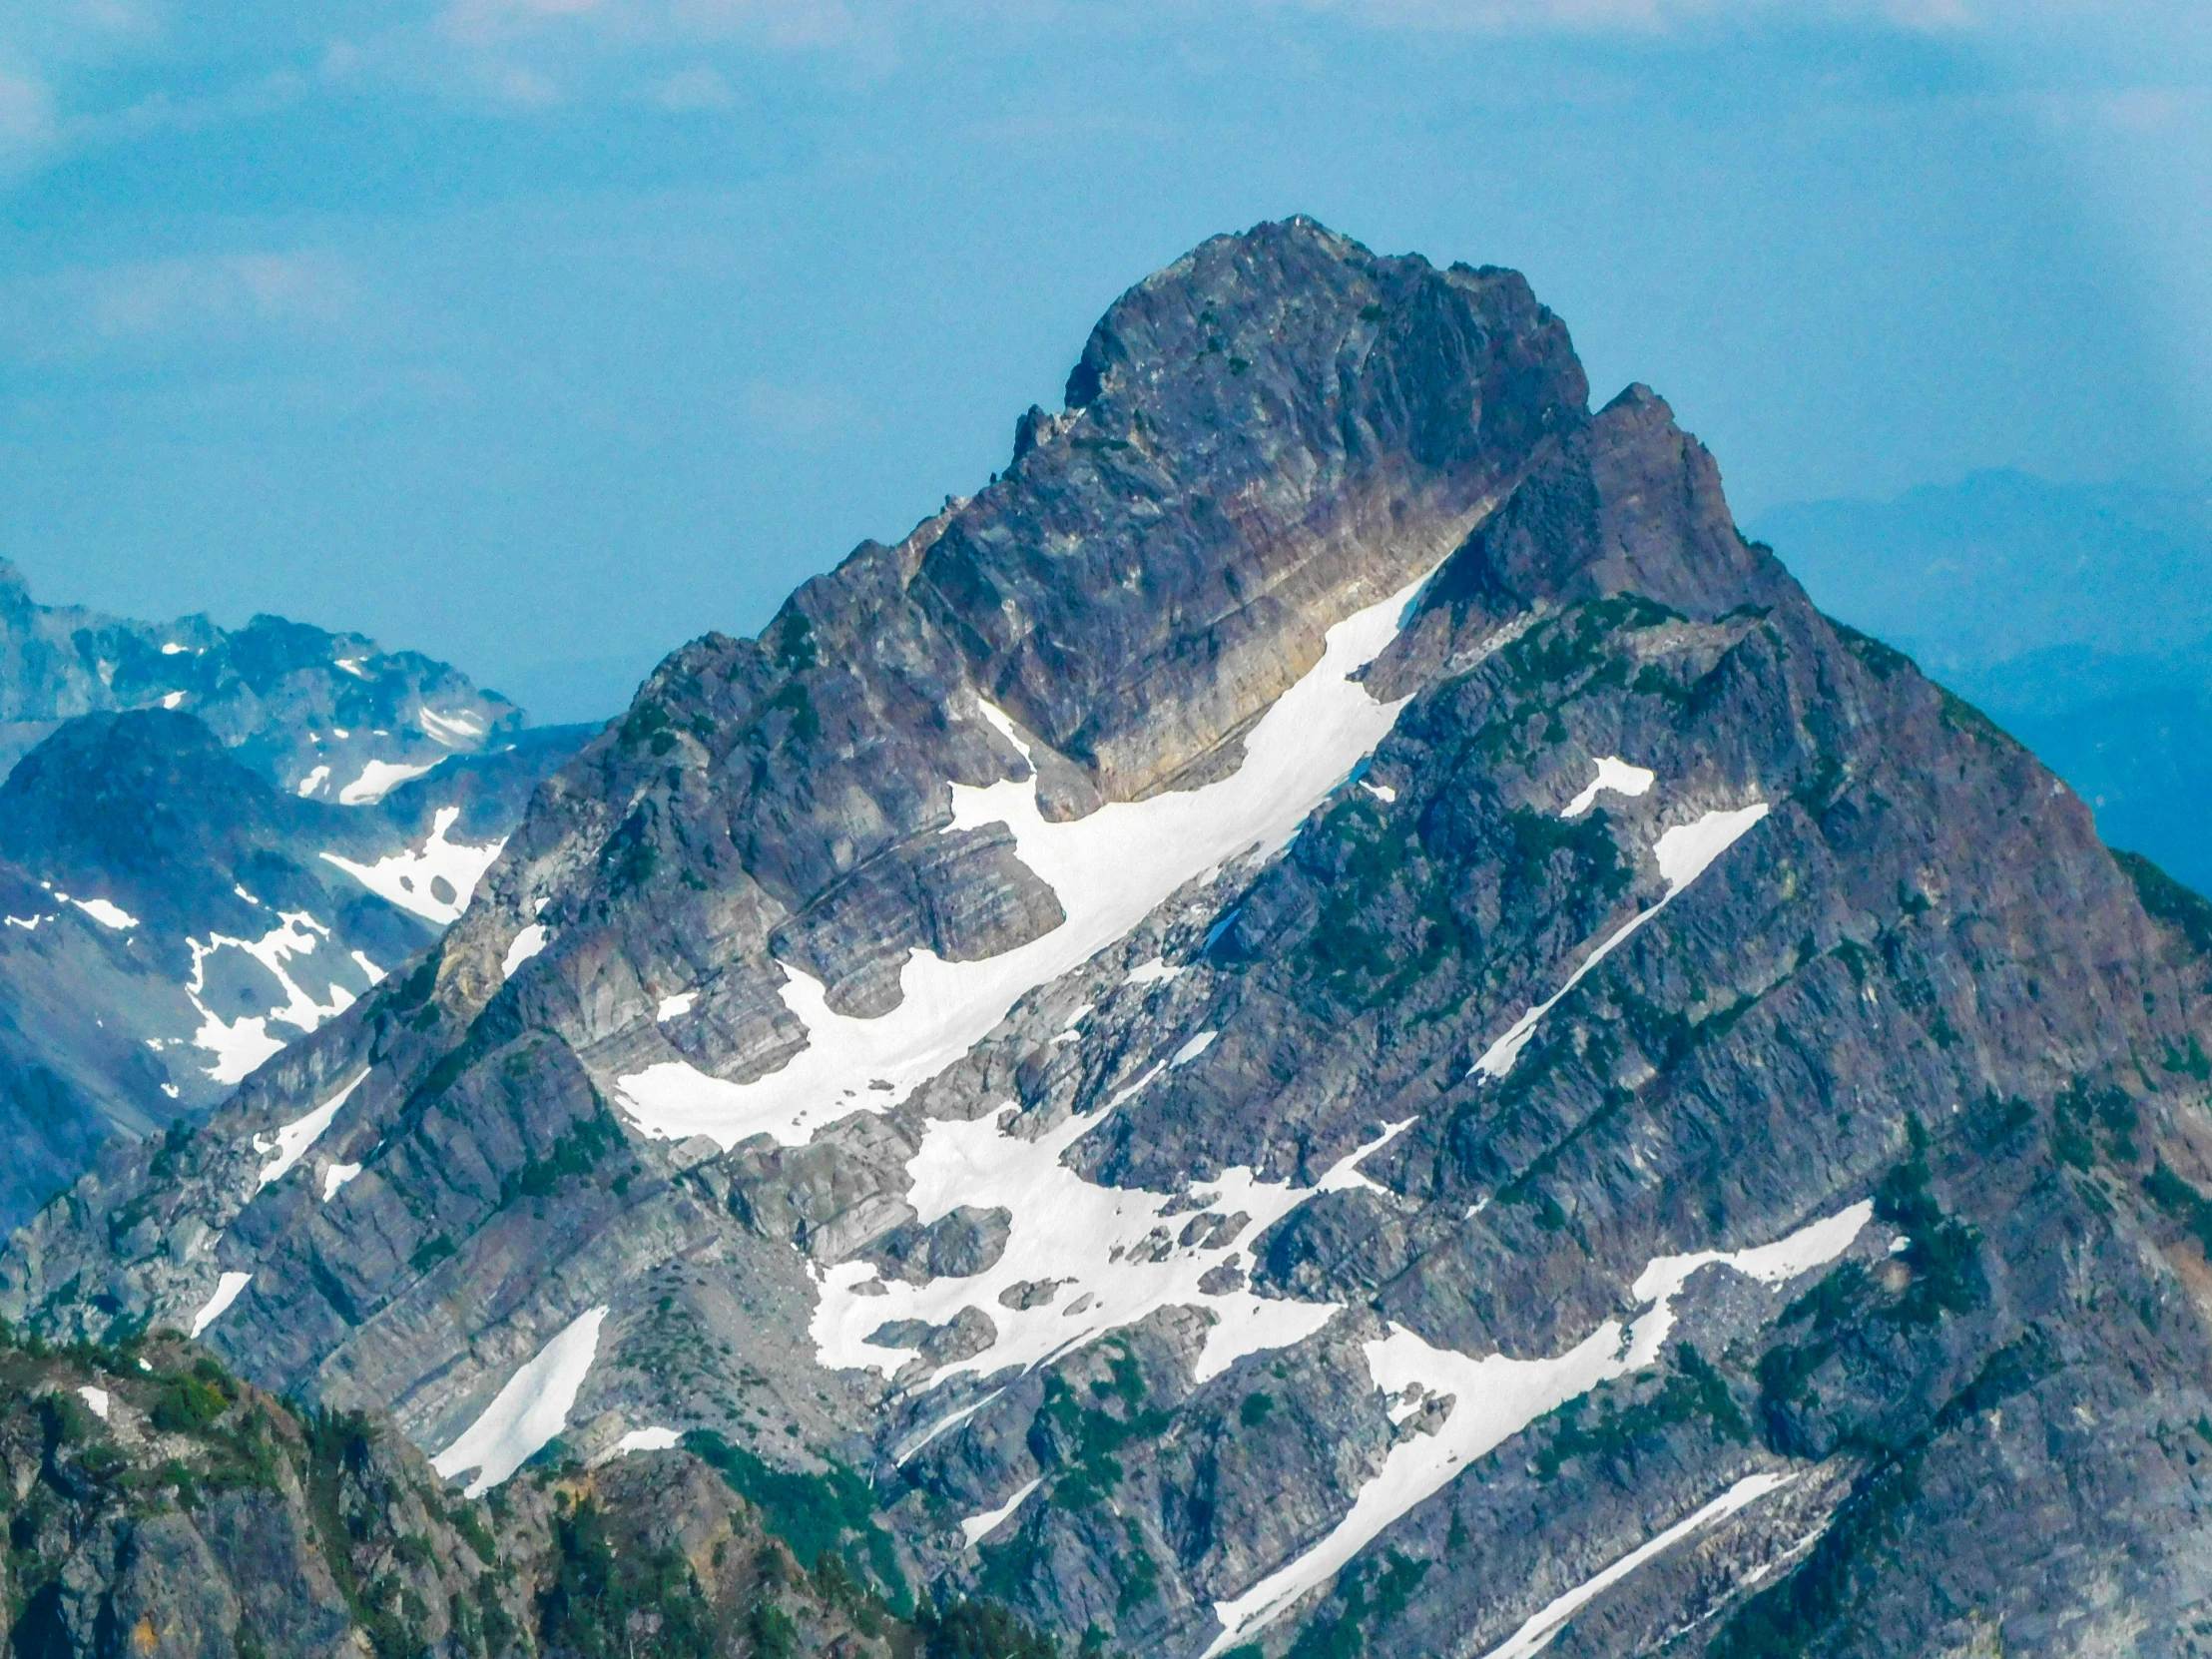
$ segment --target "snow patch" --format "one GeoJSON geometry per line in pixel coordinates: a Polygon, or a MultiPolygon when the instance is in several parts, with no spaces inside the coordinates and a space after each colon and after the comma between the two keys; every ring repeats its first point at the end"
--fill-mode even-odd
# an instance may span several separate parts
{"type": "Polygon", "coordinates": [[[161,653],[166,656],[182,655],[188,648],[177,642],[165,642],[161,648],[161,653]]]}
{"type": "Polygon", "coordinates": [[[373,759],[366,763],[362,772],[352,783],[343,787],[338,794],[339,804],[351,806],[371,805],[379,801],[394,788],[431,770],[431,764],[412,765],[373,759]]]}
{"type": "Polygon", "coordinates": [[[1504,1642],[1484,1655],[1482,1659],[1528,1659],[1545,1647],[1579,1608],[1682,1540],[1793,1482],[1797,1477],[1793,1471],[1766,1471],[1743,1477],[1722,1494],[1538,1611],[1504,1642]]]}
{"type": "Polygon", "coordinates": [[[634,1452],[672,1449],[681,1443],[682,1433],[673,1427],[654,1426],[628,1431],[620,1437],[615,1446],[615,1455],[626,1455],[634,1452]]]}
{"type": "MultiPolygon", "coordinates": [[[[884,1112],[987,1035],[1022,995],[1081,964],[1127,932],[1174,890],[1252,848],[1277,850],[1390,729],[1406,700],[1379,704],[1353,676],[1388,646],[1420,581],[1330,628],[1323,658],[1264,714],[1245,739],[1245,761],[1233,775],[1199,789],[1109,805],[1072,823],[1046,823],[1038,807],[1036,777],[982,787],[951,784],[951,830],[1003,824],[1012,832],[1020,860],[1056,893],[1066,920],[1030,943],[982,960],[955,963],[914,950],[901,970],[902,1002],[877,1019],[832,1013],[821,983],[787,963],[780,995],[809,1031],[809,1046],[778,1071],[745,1085],[714,1078],[681,1061],[665,1061],[616,1080],[623,1105],[643,1131],[675,1140],[708,1133],[726,1148],[763,1132],[788,1145],[806,1144],[820,1126],[857,1109],[884,1112]],[[877,1078],[892,1083],[890,1090],[866,1090],[877,1078]]],[[[1026,759],[1029,751],[1006,715],[985,703],[981,714],[1026,759]]]]}
{"type": "Polygon", "coordinates": [[[191,1043],[217,1056],[208,1074],[218,1083],[236,1084],[284,1046],[284,1040],[270,1033],[272,1022],[288,1023],[304,1034],[349,1006],[355,998],[345,987],[332,982],[328,1006],[315,1002],[291,977],[286,964],[291,958],[312,955],[330,930],[305,912],[279,912],[279,924],[257,941],[213,933],[207,941],[187,937],[194,964],[185,992],[203,1020],[191,1043]],[[276,979],[287,1000],[265,1014],[226,1021],[203,1002],[207,958],[224,946],[238,947],[259,962],[276,979]]]}
{"type": "Polygon", "coordinates": [[[1376,799],[1387,805],[1395,803],[1398,793],[1391,787],[1373,783],[1363,779],[1361,783],[1361,788],[1376,799]]]}
{"type": "Polygon", "coordinates": [[[1654,905],[1631,918],[1593,950],[1550,998],[1529,1008],[1483,1054],[1472,1069],[1498,1079],[1508,1074],[1532,1037],[1539,1020],[1609,954],[1653,919],[1733,842],[1768,814],[1769,804],[1759,803],[1741,810],[1712,812],[1691,823],[1668,830],[1657,840],[1653,851],[1668,885],[1665,895],[1654,905]]]}
{"type": "Polygon", "coordinates": [[[1096,1112],[1074,1116],[1032,1141],[1010,1133],[1011,1111],[968,1121],[931,1121],[907,1170],[916,1225],[926,1227],[961,1205],[1008,1210],[1008,1240],[996,1264],[979,1275],[914,1284],[882,1281],[873,1263],[848,1259],[821,1275],[821,1298],[809,1329],[822,1364],[829,1369],[871,1369],[892,1377],[918,1352],[875,1346],[868,1337],[885,1322],[915,1320],[942,1326],[967,1309],[983,1315],[995,1332],[988,1349],[936,1372],[930,1389],[961,1376],[1030,1366],[1171,1306],[1202,1306],[1215,1317],[1195,1369],[1198,1382],[1220,1375],[1244,1355],[1291,1346],[1323,1328],[1341,1305],[1261,1298],[1247,1289],[1205,1291],[1200,1284],[1214,1269],[1237,1262],[1242,1246],[1323,1192],[1373,1186],[1358,1165],[1412,1124],[1410,1118],[1341,1160],[1312,1188],[1262,1181],[1249,1166],[1231,1169],[1190,1189],[1212,1195],[1201,1217],[1163,1214],[1178,1195],[1093,1185],[1065,1164],[1064,1153],[1162,1072],[1155,1067],[1096,1112]],[[1005,1307],[999,1295],[1022,1281],[1061,1281],[1053,1301],[1025,1308],[1005,1307]],[[1250,1218],[1235,1232],[1204,1219],[1250,1218]]]}
{"type": "Polygon", "coordinates": [[[1738,810],[1709,812],[1695,821],[1666,830],[1654,845],[1654,854],[1667,885],[1669,899],[1692,883],[1717,857],[1771,812],[1768,803],[1757,803],[1738,810]]]}
{"type": "Polygon", "coordinates": [[[325,1102],[299,1118],[278,1128],[276,1135],[276,1158],[261,1170],[256,1191],[269,1186],[290,1171],[329,1126],[338,1111],[368,1076],[370,1070],[365,1067],[325,1102]]]}
{"type": "Polygon", "coordinates": [[[58,892],[56,896],[74,905],[85,914],[112,930],[129,930],[140,925],[139,919],[106,898],[77,899],[58,892]]]}
{"type": "Polygon", "coordinates": [[[962,1519],[959,1524],[967,1546],[972,1548],[1002,1525],[1042,1483],[1041,1475],[1023,1485],[1002,1505],[995,1509],[962,1519]]]}
{"type": "Polygon", "coordinates": [[[189,1335],[194,1339],[200,1338],[210,1325],[230,1308],[254,1277],[252,1273],[232,1271],[221,1274],[217,1289],[195,1316],[189,1335]]]}
{"type": "Polygon", "coordinates": [[[174,711],[181,707],[186,698],[186,693],[182,691],[173,691],[163,696],[161,700],[161,707],[166,710],[174,711]]]}
{"type": "Polygon", "coordinates": [[[1121,982],[1123,986],[1140,985],[1169,982],[1188,971],[1185,966],[1171,966],[1160,958],[1153,958],[1127,973],[1121,982]]]}
{"type": "Polygon", "coordinates": [[[1198,1033],[1181,1046],[1169,1062],[1171,1067],[1181,1067],[1199,1058],[1212,1046],[1219,1034],[1216,1030],[1208,1029],[1198,1033]]]}
{"type": "Polygon", "coordinates": [[[545,925],[533,922],[521,929],[510,943],[502,959],[502,981],[509,979],[528,961],[537,955],[545,948],[551,937],[550,931],[545,925]]]}
{"type": "Polygon", "coordinates": [[[362,1171],[362,1164],[333,1164],[325,1168],[321,1198],[325,1204],[331,1201],[340,1188],[358,1176],[362,1171]]]}
{"type": "Polygon", "coordinates": [[[693,990],[660,999],[657,1006],[656,1021],[665,1022],[689,1015],[696,1004],[699,992],[693,990]]]}
{"type": "Polygon", "coordinates": [[[1616,757],[1609,756],[1596,759],[1597,777],[1577,795],[1560,814],[1562,819],[1572,819],[1589,810],[1601,792],[1610,791],[1631,797],[1639,797],[1647,793],[1656,781],[1656,774],[1651,770],[1631,765],[1616,757]]]}
{"type": "Polygon", "coordinates": [[[296,795],[303,799],[314,797],[327,781],[331,772],[330,767],[325,764],[314,767],[296,786],[296,795]]]}
{"type": "Polygon", "coordinates": [[[108,1420],[110,1415],[110,1396],[108,1390],[94,1385],[81,1385],[75,1390],[91,1410],[103,1420],[108,1420]]]}
{"type": "Polygon", "coordinates": [[[1723,1266],[1774,1287],[1840,1257],[1872,1218],[1872,1201],[1863,1201],[1767,1246],[1734,1253],[1708,1252],[1656,1259],[1638,1276],[1631,1293],[1645,1310],[1626,1328],[1608,1319],[1575,1348],[1554,1359],[1522,1361],[1495,1354],[1478,1359],[1433,1347],[1411,1332],[1391,1325],[1382,1339],[1363,1344],[1372,1379],[1388,1396],[1404,1397],[1416,1383],[1424,1396],[1452,1395],[1448,1415],[1434,1433],[1417,1433],[1391,1447],[1382,1469],[1361,1488],[1352,1509],[1326,1539],[1232,1600],[1215,1603],[1222,1631],[1206,1653],[1216,1655],[1256,1634],[1340,1570],[1388,1526],[1445,1485],[1471,1463],[1539,1417],[1607,1381],[1652,1366],[1676,1322],[1672,1303],[1694,1273],[1707,1266],[1723,1266]]]}
{"type": "Polygon", "coordinates": [[[482,739],[486,728],[480,720],[464,712],[444,716],[425,707],[416,711],[424,732],[435,741],[449,748],[471,748],[482,739]]]}
{"type": "Polygon", "coordinates": [[[502,1483],[566,1426],[567,1416],[594,1360],[601,1327],[608,1310],[603,1304],[576,1318],[515,1373],[469,1427],[431,1462],[434,1469],[449,1481],[472,1469],[476,1471],[463,1493],[471,1499],[502,1483]]]}
{"type": "Polygon", "coordinates": [[[466,910],[478,881],[497,858],[504,845],[504,837],[480,844],[448,839],[462,810],[457,805],[438,808],[431,830],[422,843],[364,865],[327,851],[318,854],[388,901],[440,926],[448,926],[466,910]],[[433,889],[440,878],[449,886],[451,897],[439,898],[433,889]]]}

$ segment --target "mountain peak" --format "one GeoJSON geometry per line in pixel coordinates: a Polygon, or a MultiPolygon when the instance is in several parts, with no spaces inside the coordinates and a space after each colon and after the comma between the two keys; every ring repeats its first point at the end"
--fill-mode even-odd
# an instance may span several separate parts
{"type": "Polygon", "coordinates": [[[1564,327],[1512,273],[1376,256],[1306,220],[1214,240],[1115,300],[1086,343],[1064,411],[1027,416],[1007,474],[804,586],[756,641],[707,634],[660,665],[630,711],[549,782],[440,946],[268,1063],[197,1133],[109,1160],[0,1256],[0,1308],[55,1337],[187,1326],[261,1383],[327,1407],[382,1406],[468,1488],[568,1481],[550,1462],[709,1456],[818,1557],[888,1594],[991,1598],[1069,1640],[1185,1659],[1235,1652],[1658,1652],[1692,1631],[1717,1654],[1916,1652],[2048,1632],[2127,1585],[2124,1632],[2183,1629],[2203,1606],[2189,1422],[2212,1419],[2200,1240],[2212,1215],[2204,916],[2097,843],[2088,812],[2023,750],[1881,644],[1832,625],[1730,517],[1714,457],[1640,384],[1593,413],[1564,327]]]}
{"type": "Polygon", "coordinates": [[[1143,793],[1208,751],[1319,657],[1322,626],[1346,594],[1386,592],[1440,559],[1543,444],[1586,420],[1587,383],[1563,326],[1512,272],[1438,269],[1416,257],[1382,258],[1302,218],[1215,239],[1119,297],[1095,326],[1069,382],[1067,414],[1025,416],[1008,473],[947,516],[920,560],[910,589],[933,621],[957,641],[979,686],[1079,767],[1107,800],[1143,793]]]}

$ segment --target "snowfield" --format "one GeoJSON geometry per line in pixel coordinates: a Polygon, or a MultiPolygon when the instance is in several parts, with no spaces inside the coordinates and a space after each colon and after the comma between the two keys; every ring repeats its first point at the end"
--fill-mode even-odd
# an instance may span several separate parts
{"type": "MultiPolygon", "coordinates": [[[[664,1061],[617,1080],[622,1104],[646,1133],[679,1140],[706,1133],[728,1148],[764,1132],[785,1145],[805,1145],[820,1127],[856,1111],[884,1111],[981,1041],[1025,993],[1056,978],[1122,937],[1177,888],[1254,847],[1269,851],[1282,844],[1391,728],[1405,702],[1379,703],[1352,677],[1387,647],[1425,577],[1329,629],[1324,657],[1262,716],[1245,740],[1246,758],[1235,774],[1199,789],[1110,805],[1071,823],[1047,823],[1038,808],[1036,775],[979,788],[952,783],[950,830],[1002,824],[1012,831],[1020,860],[1055,892],[1067,918],[1051,933],[993,957],[954,964],[916,949],[901,972],[902,1002],[881,1018],[849,1018],[829,1009],[822,984],[786,963],[782,1000],[809,1030],[809,1046],[780,1070],[746,1085],[714,1078],[681,1061],[664,1061]]],[[[1004,713],[986,704],[981,715],[1027,761],[1029,749],[1004,713]]]]}
{"type": "MultiPolygon", "coordinates": [[[[290,959],[311,956],[329,937],[329,928],[304,911],[279,912],[279,924],[257,941],[213,933],[206,941],[188,937],[193,966],[184,991],[203,1022],[189,1041],[216,1057],[208,1073],[218,1083],[236,1084],[284,1047],[287,1039],[271,1033],[271,1023],[289,1024],[303,1035],[352,1004],[355,995],[333,979],[329,986],[329,1004],[318,1003],[299,986],[286,967],[290,959]],[[238,948],[274,975],[286,1000],[264,1013],[226,1021],[205,1003],[208,958],[224,947],[238,948]]],[[[347,957],[348,964],[373,968],[364,958],[347,957]]]]}
{"type": "MultiPolygon", "coordinates": [[[[370,1069],[364,1066],[353,1078],[319,1106],[277,1130],[274,1149],[279,1155],[260,1172],[257,1191],[274,1183],[291,1170],[327,1129],[338,1111],[367,1078],[370,1069]]],[[[256,1150],[270,1150],[261,1146],[257,1137],[256,1150]]]]}
{"type": "Polygon", "coordinates": [[[339,790],[337,798],[340,804],[350,806],[371,805],[379,801],[394,788],[431,770],[431,765],[410,765],[370,759],[356,779],[339,790]]]}
{"type": "Polygon", "coordinates": [[[252,1273],[232,1271],[221,1273],[217,1289],[196,1315],[188,1333],[196,1341],[221,1315],[227,1311],[252,1281],[252,1273]]]}
{"type": "Polygon", "coordinates": [[[464,1494],[472,1498],[503,1482],[565,1427],[568,1414],[595,1358],[600,1329],[609,1309],[601,1305],[576,1318],[518,1370],[462,1435],[431,1460],[433,1468],[448,1480],[474,1469],[464,1494]]]}
{"type": "Polygon", "coordinates": [[[1564,819],[1572,819],[1593,808],[1599,793],[1609,791],[1632,797],[1639,797],[1647,793],[1656,782],[1656,774],[1651,770],[1631,765],[1616,757],[1609,756],[1596,759],[1597,774],[1594,780],[1572,800],[1560,815],[1564,819]]]}
{"type": "Polygon", "coordinates": [[[1215,1317],[1196,1369],[1201,1382],[1225,1371],[1244,1355],[1292,1346],[1326,1326],[1342,1305],[1264,1298],[1239,1287],[1208,1289],[1202,1283],[1218,1269],[1241,1266],[1246,1245],[1273,1224],[1325,1192],[1372,1185],[1357,1166],[1411,1125],[1409,1119],[1344,1158],[1312,1188],[1260,1181],[1250,1168],[1236,1168],[1196,1188],[1208,1201],[1195,1213],[1185,1196],[1093,1185],[1065,1164],[1064,1153],[1162,1072],[1156,1067],[1098,1111],[1074,1117],[1034,1141],[1009,1133],[1011,1113],[932,1122],[908,1172],[918,1225],[927,1226],[960,1206],[1004,1207],[1011,1216],[1009,1238],[996,1264],[979,1275],[914,1284],[882,1281],[874,1264],[851,1259],[827,1270],[811,1328],[820,1363],[830,1369],[873,1369],[891,1378],[919,1352],[873,1343],[870,1335],[887,1322],[913,1320],[942,1326],[969,1309],[989,1320],[995,1336],[984,1351],[938,1370],[928,1381],[932,1390],[957,1377],[1030,1366],[1171,1306],[1202,1306],[1215,1317]],[[1162,1213],[1181,1196],[1182,1207],[1173,1217],[1162,1213]]]}
{"type": "Polygon", "coordinates": [[[497,858],[505,843],[504,836],[481,844],[451,840],[448,834],[460,817],[459,806],[438,808],[431,830],[419,846],[388,855],[371,864],[362,864],[326,850],[318,855],[388,901],[440,926],[448,926],[466,910],[479,879],[497,858]],[[440,898],[434,889],[442,879],[450,895],[440,898]]]}

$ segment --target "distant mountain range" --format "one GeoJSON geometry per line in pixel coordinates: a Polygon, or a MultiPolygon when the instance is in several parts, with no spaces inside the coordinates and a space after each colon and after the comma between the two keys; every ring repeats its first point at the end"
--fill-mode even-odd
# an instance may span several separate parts
{"type": "Polygon", "coordinates": [[[540,778],[573,752],[590,728],[526,730],[521,710],[432,659],[265,615],[234,634],[197,617],[161,626],[34,604],[12,566],[0,566],[0,1225],[13,1226],[75,1178],[112,1134],[145,1135],[226,1097],[255,1067],[343,1008],[433,941],[461,911],[540,778]]]}
{"type": "Polygon", "coordinates": [[[1825,611],[1914,655],[1924,669],[2013,732],[2091,803],[2106,840],[2141,851],[2202,891],[2212,887],[2212,488],[2183,491],[2123,485],[2061,485],[2010,472],[1989,472],[1948,487],[1924,487],[1887,502],[1837,500],[1775,508],[1750,527],[1777,550],[1825,611]]]}

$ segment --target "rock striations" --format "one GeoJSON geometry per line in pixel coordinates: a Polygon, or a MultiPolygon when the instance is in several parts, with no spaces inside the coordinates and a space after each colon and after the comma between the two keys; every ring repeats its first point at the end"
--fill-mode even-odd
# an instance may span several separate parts
{"type": "MultiPolygon", "coordinates": [[[[749,641],[710,635],[669,657],[622,719],[549,780],[443,942],[265,1065],[199,1128],[115,1151],[15,1238],[0,1266],[5,1315],[51,1341],[190,1330],[254,1383],[330,1410],[385,1409],[448,1477],[522,1501],[619,1449],[688,1470],[709,1450],[786,1504],[787,1537],[891,1606],[997,1603],[1073,1650],[1186,1656],[2199,1652],[2212,1625],[2212,1534],[2196,1525],[2212,1465],[2212,906],[2098,844],[2087,813],[2031,756],[1893,652],[1820,617],[1772,553],[1737,535],[1712,458],[1642,386],[1592,412],[1564,327],[1512,273],[1385,258],[1297,219],[1213,241],[1120,298],[1093,331],[1058,412],[1024,416],[1007,472],[890,546],[864,544],[749,641]]],[[[424,1616],[406,1639],[456,1657],[561,1643],[424,1616]]]]}

